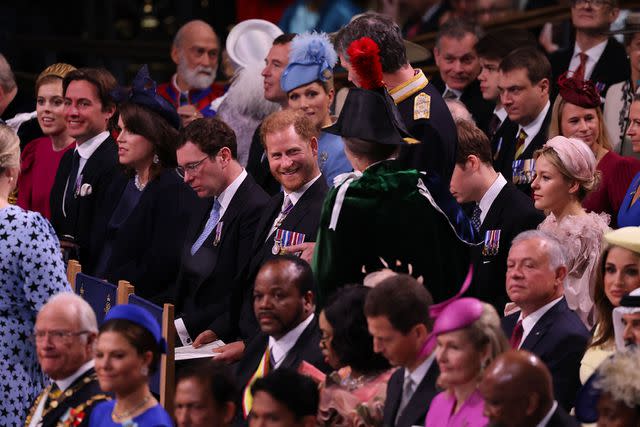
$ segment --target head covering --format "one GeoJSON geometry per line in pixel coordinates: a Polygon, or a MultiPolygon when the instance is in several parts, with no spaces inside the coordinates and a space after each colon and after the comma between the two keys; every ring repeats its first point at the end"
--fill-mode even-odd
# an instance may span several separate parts
{"type": "Polygon", "coordinates": [[[234,26],[227,37],[225,46],[230,59],[238,67],[245,68],[263,62],[272,46],[274,39],[283,34],[282,30],[277,26],[271,22],[260,19],[250,19],[241,22],[234,26]]]}
{"type": "Polygon", "coordinates": [[[127,102],[137,104],[146,107],[162,116],[168,123],[176,129],[180,129],[180,118],[173,106],[156,92],[156,82],[150,78],[148,67],[146,63],[138,72],[133,81],[130,89],[120,87],[112,91],[111,95],[117,103],[123,103],[127,102]]]}
{"type": "Polygon", "coordinates": [[[582,181],[591,181],[594,177],[596,166],[596,159],[591,149],[583,142],[577,139],[571,138],[567,138],[563,136],[557,136],[546,142],[545,146],[553,149],[558,155],[563,164],[572,176],[582,181]]]}
{"type": "Polygon", "coordinates": [[[565,101],[583,108],[596,108],[601,106],[601,98],[593,82],[589,80],[582,80],[571,77],[568,77],[568,73],[566,72],[559,76],[557,81],[560,95],[565,101]]]}
{"type": "Polygon", "coordinates": [[[70,72],[76,70],[76,67],[69,64],[63,63],[54,63],[43,70],[38,76],[36,80],[36,85],[38,85],[39,81],[44,78],[49,76],[53,76],[62,79],[70,72]]]}
{"type": "Polygon", "coordinates": [[[114,307],[107,313],[104,319],[104,323],[110,320],[119,319],[127,320],[138,325],[151,333],[158,345],[161,352],[165,354],[167,350],[165,341],[162,335],[160,326],[155,318],[145,308],[130,304],[121,304],[114,307]]]}
{"type": "Polygon", "coordinates": [[[614,328],[615,343],[618,350],[624,350],[626,347],[623,335],[624,333],[624,325],[622,322],[622,315],[636,313],[640,312],[640,288],[637,288],[626,295],[621,299],[619,307],[614,308],[612,315],[612,320],[614,328]]]}
{"type": "Polygon", "coordinates": [[[640,255],[640,227],[634,226],[621,228],[604,234],[604,239],[607,243],[627,249],[640,255]]]}
{"type": "Polygon", "coordinates": [[[632,34],[640,32],[640,12],[630,12],[625,19],[624,26],[620,29],[608,32],[608,34],[616,35],[617,34],[632,34]]]}
{"type": "Polygon", "coordinates": [[[309,32],[297,36],[292,40],[289,56],[289,62],[281,77],[281,86],[284,91],[287,92],[304,85],[317,81],[326,81],[333,77],[333,68],[337,61],[337,55],[327,33],[309,32]]]}
{"type": "Polygon", "coordinates": [[[361,88],[350,89],[337,121],[332,125],[323,129],[324,132],[335,134],[347,138],[356,138],[373,143],[396,145],[419,142],[410,135],[393,100],[388,93],[382,80],[382,69],[379,57],[379,48],[375,42],[369,38],[364,37],[351,43],[347,51],[350,58],[350,62],[356,72],[361,88]]]}

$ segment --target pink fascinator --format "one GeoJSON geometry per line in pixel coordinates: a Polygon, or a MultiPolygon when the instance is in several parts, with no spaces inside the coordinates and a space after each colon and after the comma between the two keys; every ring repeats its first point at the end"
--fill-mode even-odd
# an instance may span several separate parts
{"type": "Polygon", "coordinates": [[[561,136],[557,136],[546,142],[545,146],[553,149],[558,155],[560,159],[572,176],[582,181],[589,181],[593,179],[596,167],[596,160],[592,151],[585,143],[578,139],[568,138],[561,136]]]}

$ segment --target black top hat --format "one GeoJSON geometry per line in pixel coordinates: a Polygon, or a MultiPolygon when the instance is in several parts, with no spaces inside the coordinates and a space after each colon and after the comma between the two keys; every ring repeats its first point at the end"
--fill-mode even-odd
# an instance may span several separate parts
{"type": "Polygon", "coordinates": [[[349,92],[337,121],[332,125],[323,129],[323,131],[341,136],[345,138],[357,138],[369,142],[382,144],[397,145],[419,143],[419,141],[413,138],[407,130],[393,101],[384,88],[379,91],[359,88],[352,88],[349,92]]]}

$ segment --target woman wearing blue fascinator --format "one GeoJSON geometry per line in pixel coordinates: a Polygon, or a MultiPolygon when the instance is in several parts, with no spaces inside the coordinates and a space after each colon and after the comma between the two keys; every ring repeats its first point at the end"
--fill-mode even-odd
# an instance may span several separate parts
{"type": "Polygon", "coordinates": [[[155,318],[144,308],[132,305],[117,305],[108,312],[99,330],[95,352],[95,367],[101,389],[105,392],[113,394],[114,400],[106,401],[96,405],[89,419],[89,427],[172,427],[173,423],[169,415],[152,395],[149,388],[149,376],[154,374],[159,367],[161,355],[166,352],[166,343],[162,336],[160,326],[155,318]]]}
{"type": "Polygon", "coordinates": [[[333,179],[338,175],[346,172],[350,172],[353,168],[344,152],[344,144],[340,136],[324,132],[322,128],[332,125],[334,121],[330,113],[330,109],[334,98],[333,77],[333,68],[337,61],[337,55],[326,33],[314,33],[299,34],[292,41],[288,64],[281,77],[281,86],[287,94],[290,108],[304,112],[320,132],[318,140],[318,165],[329,186],[333,186],[333,179]]]}
{"type": "Polygon", "coordinates": [[[136,286],[136,294],[160,303],[177,277],[185,228],[190,208],[197,202],[197,197],[182,181],[174,169],[177,165],[175,149],[180,121],[175,109],[155,91],[155,83],[149,76],[145,65],[137,74],[130,89],[121,88],[113,94],[119,105],[118,160],[124,171],[117,174],[96,214],[95,226],[93,230],[91,244],[99,256],[93,269],[89,268],[88,273],[115,283],[119,280],[127,280],[136,286]]]}

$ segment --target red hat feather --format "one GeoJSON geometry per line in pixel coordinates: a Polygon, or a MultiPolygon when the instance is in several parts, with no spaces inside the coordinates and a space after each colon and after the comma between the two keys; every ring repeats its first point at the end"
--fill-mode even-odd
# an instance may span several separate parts
{"type": "Polygon", "coordinates": [[[347,53],[349,57],[349,61],[357,76],[360,87],[371,90],[380,89],[383,85],[382,67],[379,54],[380,50],[378,45],[371,39],[366,36],[352,42],[347,49],[347,53]]]}

